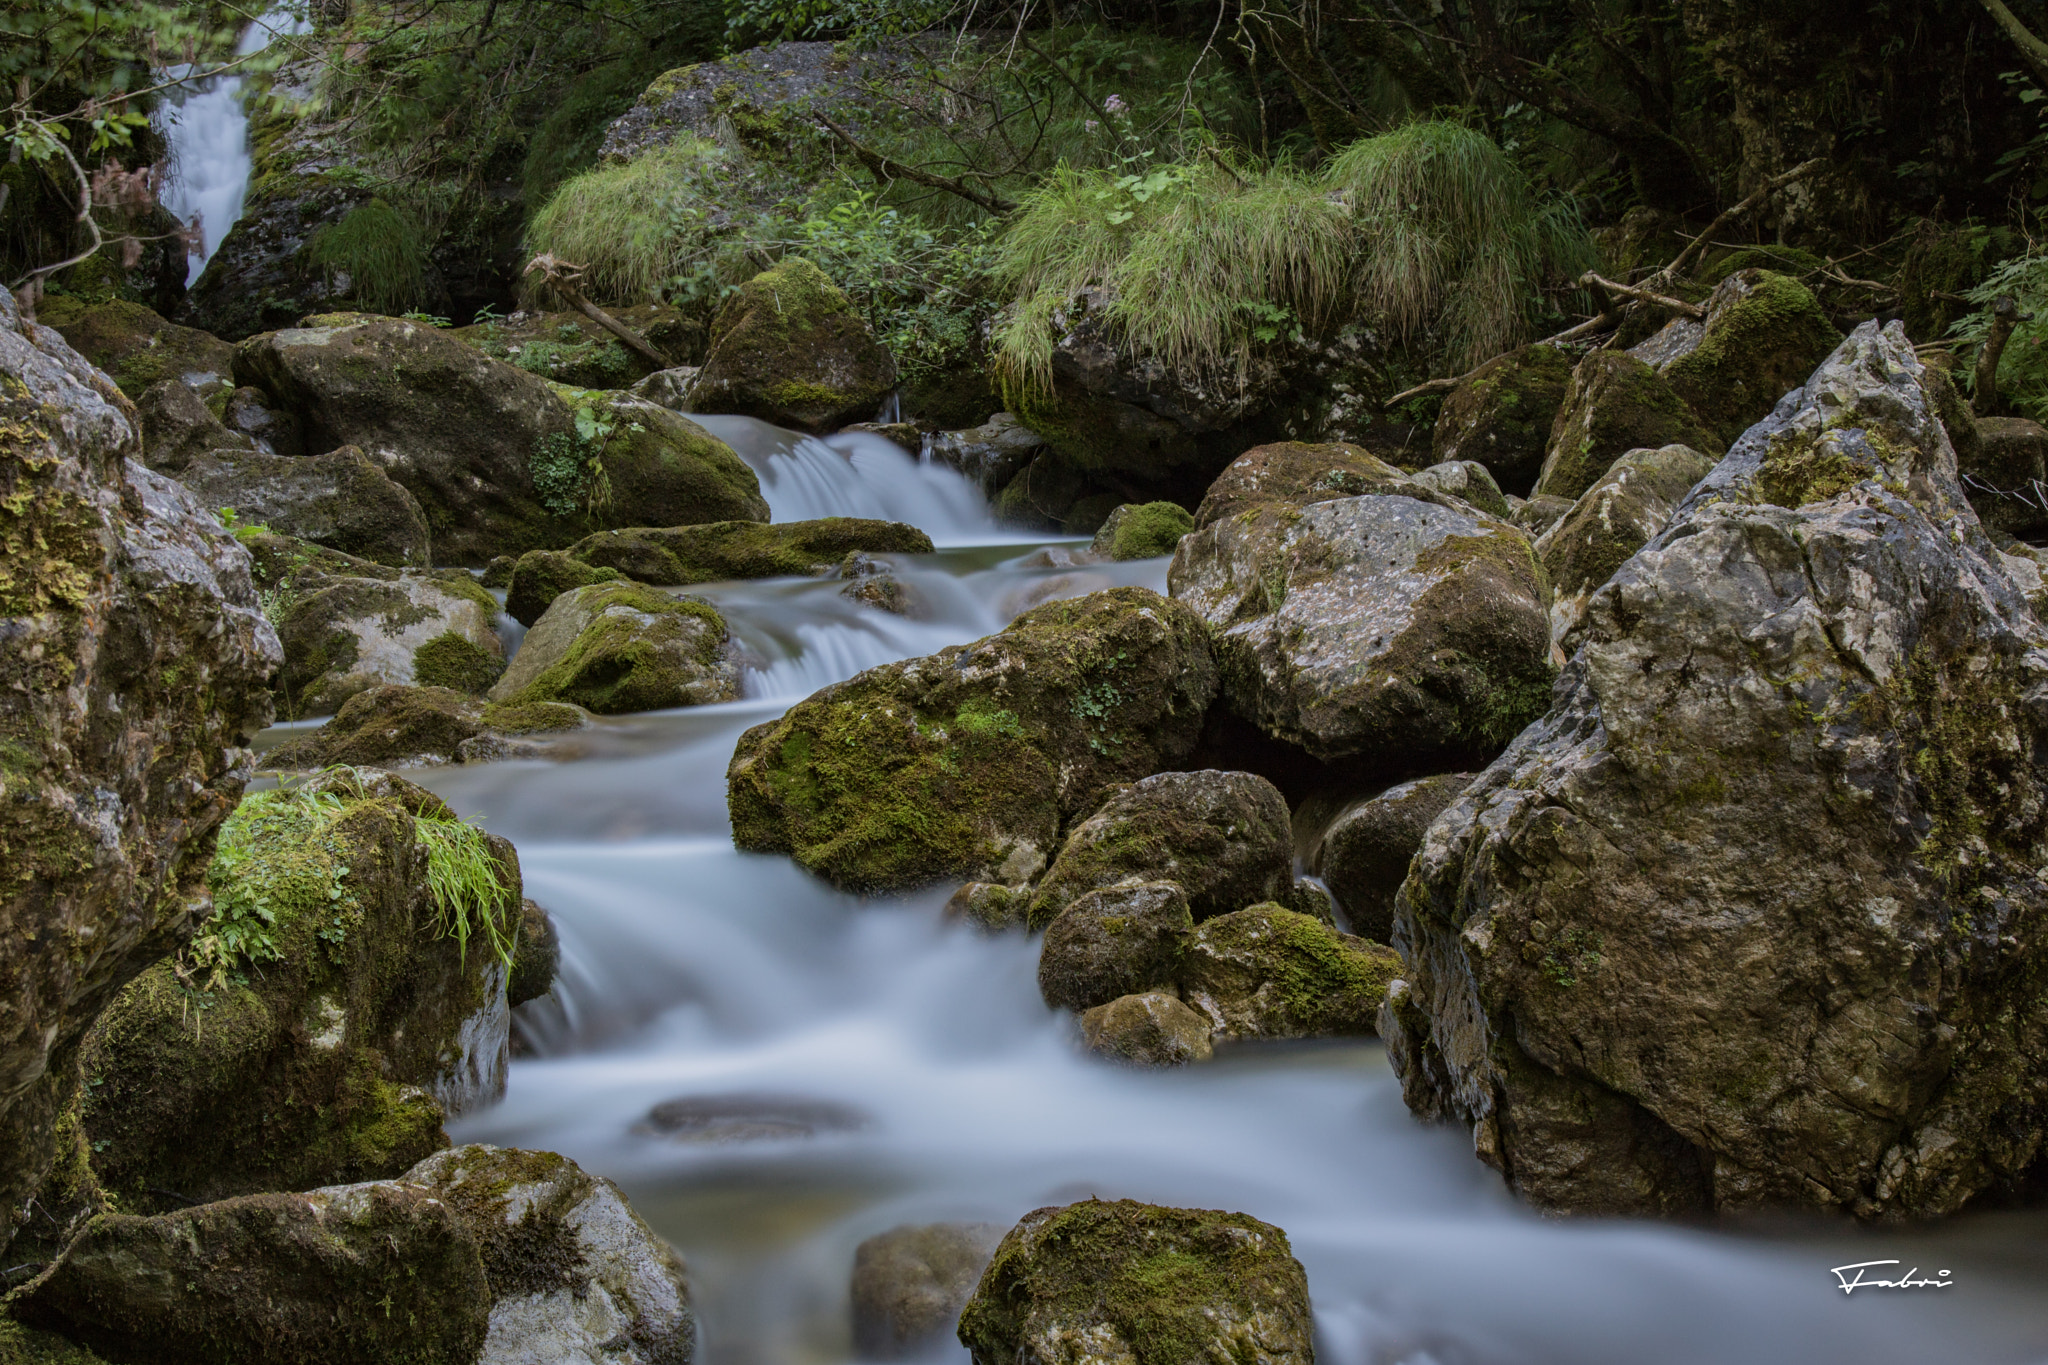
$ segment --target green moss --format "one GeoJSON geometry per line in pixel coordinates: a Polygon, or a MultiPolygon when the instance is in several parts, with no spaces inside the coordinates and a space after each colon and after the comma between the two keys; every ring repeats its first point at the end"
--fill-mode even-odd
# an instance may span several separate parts
{"type": "Polygon", "coordinates": [[[1160,501],[1135,506],[1128,510],[1115,528],[1110,546],[1110,557],[1119,561],[1158,557],[1172,554],[1180,539],[1194,529],[1193,518],[1185,509],[1172,502],[1160,501]]]}
{"type": "Polygon", "coordinates": [[[641,584],[599,584],[583,604],[592,617],[565,653],[506,701],[521,705],[544,702],[570,702],[602,715],[651,710],[687,704],[689,686],[721,664],[730,637],[724,618],[710,604],[699,599],[673,597],[641,584]]]}
{"type": "Polygon", "coordinates": [[[505,606],[506,612],[524,625],[533,626],[560,595],[580,587],[619,581],[622,575],[614,568],[590,565],[563,551],[534,550],[522,555],[514,565],[505,606]]]}
{"type": "Polygon", "coordinates": [[[634,528],[596,533],[573,545],[568,553],[575,559],[657,585],[676,586],[728,580],[815,575],[839,564],[848,553],[931,553],[934,546],[925,532],[901,523],[860,518],[834,517],[772,524],[731,520],[668,528],[634,528]]]}
{"type": "Polygon", "coordinates": [[[1802,435],[1775,438],[1757,470],[1756,493],[1765,501],[1790,509],[1825,500],[1851,489],[1862,480],[1876,476],[1876,464],[1852,458],[1839,443],[1802,435]]]}
{"type": "Polygon", "coordinates": [[[1604,938],[1598,932],[1572,927],[1552,935],[1548,940],[1539,965],[1547,979],[1559,989],[1570,989],[1578,985],[1582,974],[1597,970],[1603,963],[1604,938]]]}
{"type": "Polygon", "coordinates": [[[1748,295],[1715,317],[1693,351],[1666,368],[1665,379],[1725,448],[1751,425],[1767,415],[1782,395],[1801,384],[1842,339],[1809,289],[1787,276],[1760,270],[1748,295]]]}
{"type": "Polygon", "coordinates": [[[103,1358],[63,1337],[23,1325],[0,1311],[0,1365],[107,1365],[103,1358]]]}
{"type": "MultiPolygon", "coordinates": [[[[1206,921],[1196,929],[1197,942],[1230,965],[1221,974],[1254,977],[1267,987],[1281,1017],[1269,1021],[1266,1031],[1277,1036],[1355,1032],[1362,1026],[1368,1031],[1390,981],[1401,974],[1400,958],[1390,950],[1350,939],[1317,919],[1269,902],[1206,921]]],[[[1250,980],[1235,983],[1249,995],[1250,980]]]]}
{"type": "Polygon", "coordinates": [[[451,631],[435,636],[415,650],[413,659],[414,679],[422,686],[444,687],[465,693],[482,694],[504,673],[505,664],[502,657],[451,631]]]}
{"type": "Polygon", "coordinates": [[[1622,352],[1596,351],[1579,364],[1561,409],[1560,424],[1533,492],[1576,500],[1602,478],[1620,456],[1630,450],[1680,444],[1711,453],[1725,448],[1667,379],[1640,359],[1622,352]]]}
{"type": "Polygon", "coordinates": [[[585,722],[582,712],[567,704],[551,702],[539,702],[527,704],[494,703],[486,707],[482,714],[483,724],[502,733],[517,735],[579,729],[585,722]]]}

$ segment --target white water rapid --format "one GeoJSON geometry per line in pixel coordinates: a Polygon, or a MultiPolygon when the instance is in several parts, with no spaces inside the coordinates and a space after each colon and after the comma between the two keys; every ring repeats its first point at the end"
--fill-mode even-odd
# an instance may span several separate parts
{"type": "MultiPolygon", "coordinates": [[[[830,580],[772,580],[706,588],[760,662],[744,702],[611,720],[583,759],[423,770],[408,774],[517,844],[529,894],[554,913],[565,950],[556,994],[518,1012],[529,1057],[513,1061],[507,1100],[454,1126],[454,1139],[555,1150],[614,1180],[688,1262],[709,1365],[835,1365],[852,1360],[848,1279],[858,1242],[901,1223],[961,1219],[1009,1224],[1034,1207],[1097,1195],[1245,1211],[1285,1228],[1310,1277],[1322,1365],[1995,1365],[2048,1359],[2048,1216],[2038,1211],[1976,1213],[1933,1228],[1864,1229],[1799,1219],[1707,1228],[1615,1220],[1548,1221],[1515,1204],[1461,1132],[1416,1124],[1377,1042],[1237,1048],[1210,1065],[1162,1074],[1111,1068],[1077,1052],[1072,1021],[1045,1009],[1035,987],[1035,944],[1021,935],[991,938],[941,923],[946,887],[911,896],[862,898],[835,892],[781,858],[734,852],[724,809],[724,772],[738,735],[818,687],[871,665],[983,636],[1035,602],[1127,582],[1164,590],[1165,561],[1073,568],[1067,544],[1008,542],[964,479],[858,437],[811,443],[744,418],[702,418],[760,470],[777,519],[850,512],[918,520],[947,549],[895,562],[932,614],[915,622],[853,607],[830,580]],[[687,1142],[641,1129],[653,1105],[678,1097],[732,1097],[765,1115],[759,1141],[687,1142]],[[1955,1281],[1947,1290],[1840,1292],[1829,1267],[1892,1257],[1955,1281]]],[[[942,1342],[928,1359],[964,1363],[966,1351],[942,1342]]]]}
{"type": "MultiPolygon", "coordinates": [[[[171,92],[164,115],[171,150],[169,177],[160,200],[166,209],[188,224],[197,215],[201,231],[201,251],[191,258],[187,284],[195,281],[241,212],[251,167],[241,75],[215,77],[194,88],[171,92]]],[[[304,32],[305,23],[280,10],[271,12],[247,25],[238,45],[238,56],[262,51],[276,34],[304,32]]],[[[190,67],[172,67],[168,74],[179,78],[189,73],[190,67]]]]}

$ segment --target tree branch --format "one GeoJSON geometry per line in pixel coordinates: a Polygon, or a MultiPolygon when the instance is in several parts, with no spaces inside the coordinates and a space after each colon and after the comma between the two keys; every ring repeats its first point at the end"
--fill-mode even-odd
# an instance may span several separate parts
{"type": "Polygon", "coordinates": [[[1749,196],[1721,214],[1681,252],[1680,256],[1654,275],[1646,283],[1669,282],[1677,278],[1718,234],[1725,225],[1757,208],[1775,192],[1821,168],[1826,163],[1820,158],[1813,158],[1768,180],[1749,196]]]}
{"type": "Polygon", "coordinates": [[[885,184],[890,180],[901,179],[953,194],[995,214],[1009,214],[1018,207],[1014,202],[973,188],[960,179],[935,175],[894,161],[862,143],[850,132],[821,111],[814,111],[814,118],[848,147],[878,181],[885,184]]]}
{"type": "Polygon", "coordinates": [[[2016,47],[2043,86],[2048,86],[2048,43],[2038,37],[2000,0],[1980,0],[1982,6],[2016,47]]]}

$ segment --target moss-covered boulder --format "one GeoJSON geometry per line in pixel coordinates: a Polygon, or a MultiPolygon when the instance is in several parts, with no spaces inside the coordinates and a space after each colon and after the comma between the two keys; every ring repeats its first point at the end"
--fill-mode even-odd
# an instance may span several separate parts
{"type": "Polygon", "coordinates": [[[1688,447],[1677,445],[1625,453],[1536,544],[1552,587],[1551,619],[1553,638],[1569,653],[1572,635],[1584,615],[1587,599],[1630,557],[1661,530],[1692,487],[1712,469],[1714,460],[1688,447]]]}
{"type": "MultiPolygon", "coordinates": [[[[274,770],[313,770],[336,764],[398,768],[484,761],[543,753],[537,738],[578,730],[592,723],[588,714],[575,706],[553,703],[524,706],[488,705],[476,694],[482,687],[455,689],[437,684],[415,687],[391,685],[370,688],[351,697],[327,723],[312,733],[282,744],[265,755],[261,767],[274,770]]],[[[484,687],[502,671],[502,661],[496,664],[484,687]]]]}
{"type": "Polygon", "coordinates": [[[1037,974],[1042,997],[1049,1007],[1081,1012],[1128,994],[1173,986],[1178,974],[1183,945],[1194,926],[1185,892],[1174,882],[1125,882],[1072,900],[1046,929],[1037,974]]]}
{"type": "Polygon", "coordinates": [[[1389,947],[1338,931],[1316,919],[1267,902],[1203,922],[1185,942],[1179,969],[1182,999],[1210,1020],[1216,1039],[1275,1039],[1373,1034],[1389,983],[1402,973],[1401,958],[1389,947]]]}
{"type": "Polygon", "coordinates": [[[507,587],[505,613],[531,629],[559,596],[577,588],[619,581],[626,576],[615,568],[594,566],[564,551],[532,550],[519,557],[512,566],[507,587]]]}
{"type": "Polygon", "coordinates": [[[354,1365],[367,1360],[409,1365],[528,1361],[581,1365],[689,1365],[697,1333],[684,1268],[612,1185],[556,1154],[472,1145],[430,1156],[395,1180],[230,1199],[152,1217],[102,1216],[16,1305],[21,1316],[86,1341],[118,1360],[155,1365],[225,1365],[253,1359],[287,1365],[354,1365]]]}
{"type": "Polygon", "coordinates": [[[300,786],[251,796],[230,819],[208,878],[215,911],[188,949],[143,973],[106,1009],[85,1041],[81,1060],[90,1079],[80,1116],[97,1182],[131,1213],[240,1194],[394,1176],[446,1143],[442,1119],[496,1100],[503,1092],[508,1034],[506,984],[520,901],[520,870],[511,844],[460,822],[438,798],[389,774],[333,770],[300,786]]]}
{"type": "Polygon", "coordinates": [[[121,300],[93,303],[75,297],[53,296],[41,302],[37,321],[55,328],[76,352],[110,376],[125,395],[135,400],[159,380],[174,380],[202,394],[230,386],[233,346],[202,330],[173,324],[142,304],[121,300]]]}
{"type": "Polygon", "coordinates": [[[1382,943],[1391,942],[1396,897],[1413,857],[1420,849],[1428,827],[1474,780],[1475,774],[1469,772],[1435,775],[1406,781],[1346,808],[1334,819],[1319,844],[1313,864],[1352,927],[1361,936],[1382,943]]]}
{"type": "Polygon", "coordinates": [[[943,915],[948,922],[968,924],[984,932],[1000,932],[1025,926],[1029,897],[1028,892],[1000,883],[968,881],[955,891],[943,907],[943,915]]]}
{"type": "Polygon", "coordinates": [[[1485,466],[1474,460],[1444,462],[1421,470],[1411,476],[1415,483],[1456,499],[1489,516],[1504,520],[1511,519],[1512,507],[1485,466]]]}
{"type": "Polygon", "coordinates": [[[725,580],[818,575],[838,567],[849,554],[931,554],[934,545],[926,533],[905,523],[850,517],[829,518],[768,524],[738,520],[676,527],[641,527],[596,533],[574,544],[567,553],[587,564],[611,568],[628,577],[659,586],[682,586],[725,580]]]}
{"type": "Polygon", "coordinates": [[[1281,1229],[1242,1214],[1093,1200],[1033,1211],[1005,1236],[961,1318],[958,1335],[979,1365],[1020,1365],[1040,1361],[1128,1361],[1136,1365],[1174,1365],[1197,1360],[1233,1361],[1248,1365],[1307,1365],[1314,1359],[1312,1317],[1306,1276],[1281,1229]]]}
{"type": "Polygon", "coordinates": [[[1511,523],[1534,538],[1541,536],[1572,510],[1576,500],[1543,494],[1534,496],[1512,509],[1509,519],[1511,523]]]}
{"type": "Polygon", "coordinates": [[[1594,592],[1553,706],[1433,824],[1400,895],[1394,939],[1406,964],[1382,1028],[1412,1109],[1472,1126],[1475,1150],[1531,1202],[1561,1210],[1687,1213],[1789,1205],[1887,1219],[1937,1216],[2029,1183],[2048,1135],[2039,1079],[2048,1063],[2048,998],[2039,987],[2047,922],[2048,780],[2037,757],[2048,742],[2048,638],[1971,516],[1904,328],[1867,323],[1702,480],[1663,531],[1594,592]]]}
{"type": "Polygon", "coordinates": [[[1193,517],[1177,503],[1161,501],[1143,504],[1123,504],[1114,509],[1097,530],[1090,548],[1092,552],[1117,561],[1169,556],[1182,537],[1194,528],[1193,517]]]}
{"type": "Polygon", "coordinates": [[[842,887],[866,890],[906,887],[952,876],[1019,886],[1043,869],[1064,826],[1099,803],[1112,785],[1144,776],[1184,758],[1194,747],[1216,686],[1205,629],[1190,611],[1143,588],[1118,588],[1035,607],[996,635],[925,658],[879,667],[826,689],[741,737],[727,777],[735,844],[742,849],[791,853],[801,865],[842,887]]]}
{"type": "Polygon", "coordinates": [[[235,351],[236,381],[261,388],[301,423],[308,452],[358,445],[419,501],[443,562],[483,564],[495,554],[565,546],[598,527],[632,518],[674,524],[723,519],[767,519],[755,476],[729,448],[683,416],[627,395],[567,389],[494,359],[433,327],[397,319],[342,314],[308,319],[310,325],[254,336],[235,351]]]}
{"type": "Polygon", "coordinates": [[[863,1241],[856,1250],[851,1282],[852,1322],[855,1349],[864,1360],[899,1359],[919,1354],[952,1333],[961,1312],[1006,1229],[991,1223],[940,1223],[901,1226],[863,1241]]]}
{"type": "Polygon", "coordinates": [[[0,768],[0,1014],[0,1246],[10,1240],[54,1157],[53,1132],[74,1080],[77,1043],[101,1008],[132,978],[184,942],[207,906],[204,876],[218,827],[239,798],[247,775],[244,746],[272,717],[267,681],[280,656],[275,636],[261,615],[247,552],[182,487],[142,467],[134,410],[108,377],[85,362],[54,329],[22,325],[11,294],[0,293],[0,768]]]}
{"type": "Polygon", "coordinates": [[[559,969],[561,952],[559,932],[551,915],[531,899],[522,901],[520,928],[507,988],[507,1004],[514,1008],[551,993],[559,969]]]}
{"type": "Polygon", "coordinates": [[[1552,430],[1546,457],[1533,493],[1576,500],[1606,472],[1614,461],[1629,450],[1678,444],[1715,454],[1725,449],[1667,380],[1644,361],[1621,351],[1594,351],[1579,362],[1552,430]]]}
{"type": "Polygon", "coordinates": [[[488,695],[507,707],[566,702],[603,715],[730,701],[739,695],[740,663],[724,618],[702,599],[672,596],[641,584],[618,582],[581,587],[559,596],[529,631],[510,666],[488,695]]]}
{"type": "Polygon", "coordinates": [[[427,568],[432,561],[428,524],[416,500],[358,448],[347,445],[323,455],[292,458],[251,450],[213,449],[190,459],[176,477],[209,506],[233,511],[241,523],[255,525],[389,566],[427,568]]]}
{"type": "Polygon", "coordinates": [[[712,326],[708,353],[689,394],[693,409],[700,412],[740,413],[801,430],[824,434],[850,422],[871,419],[897,384],[896,361],[844,294],[816,265],[801,257],[790,257],[743,284],[726,300],[712,326]]]}
{"type": "MultiPolygon", "coordinates": [[[[658,367],[615,335],[579,312],[522,311],[448,332],[485,353],[545,379],[587,389],[627,389],[657,371],[658,367]]],[[[680,366],[701,356],[704,346],[703,324],[665,303],[641,303],[607,310],[680,366]]]]}
{"type": "Polygon", "coordinates": [[[1842,339],[1811,291],[1792,277],[1765,270],[1743,268],[1724,277],[1707,300],[1704,320],[1676,319],[1630,352],[1654,365],[1705,426],[1721,450],[1732,444],[1748,427],[1766,416],[1786,393],[1799,387],[1842,339]]]}
{"type": "Polygon", "coordinates": [[[1340,443],[1322,444],[1280,442],[1250,449],[1226,467],[1210,486],[1195,515],[1195,527],[1199,530],[1264,503],[1302,508],[1317,503],[1372,494],[1410,496],[1441,503],[1450,502],[1443,495],[1415,484],[1405,473],[1358,446],[1340,443]]]}
{"type": "Polygon", "coordinates": [[[1295,506],[1269,502],[1212,523],[1181,541],[1168,575],[1171,593],[1212,625],[1225,699],[1236,714],[1318,759],[1375,771],[1413,764],[1428,755],[1490,755],[1546,707],[1552,676],[1547,584],[1528,537],[1504,522],[1409,497],[1375,494],[1295,506]]]}
{"type": "Polygon", "coordinates": [[[1203,919],[1286,894],[1292,882],[1292,847],[1288,806],[1277,787],[1253,773],[1203,770],[1159,773],[1119,790],[1071,831],[1032,897],[1028,918],[1033,928],[1046,928],[1076,898],[1102,887],[1137,881],[1173,881],[1183,888],[1194,919],[1203,919]]]}
{"type": "Polygon", "coordinates": [[[227,428],[193,389],[176,379],[164,379],[152,385],[135,400],[143,434],[142,461],[155,471],[176,477],[195,457],[218,450],[256,450],[253,440],[227,428]]]}
{"type": "Polygon", "coordinates": [[[1210,1021],[1169,991],[1150,991],[1121,997],[1085,1011],[1079,1018],[1083,1042],[1090,1052],[1107,1060],[1135,1066],[1175,1066],[1207,1061],[1213,1056],[1213,1029],[1210,1021]]]}
{"type": "Polygon", "coordinates": [[[1532,489],[1543,465],[1551,427],[1563,402],[1573,369],[1572,358],[1556,347],[1535,343],[1499,356],[1469,376],[1445,397],[1432,437],[1432,458],[1436,463],[1473,460],[1487,468],[1501,489],[1524,496],[1532,489]]]}

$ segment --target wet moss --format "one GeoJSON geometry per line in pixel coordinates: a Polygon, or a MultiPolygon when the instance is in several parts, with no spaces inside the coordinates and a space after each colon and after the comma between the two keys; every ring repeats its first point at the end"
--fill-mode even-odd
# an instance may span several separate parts
{"type": "Polygon", "coordinates": [[[1113,515],[1114,527],[1105,527],[1109,532],[1109,541],[1105,549],[1112,559],[1121,561],[1159,557],[1171,555],[1181,538],[1194,529],[1193,518],[1185,509],[1172,502],[1161,501],[1124,507],[1120,517],[1113,515]]]}
{"type": "Polygon", "coordinates": [[[1812,293],[1795,279],[1769,271],[1753,271],[1748,294],[1713,317],[1694,350],[1668,366],[1663,377],[1725,449],[1767,414],[1786,392],[1801,385],[1842,339],[1812,293]]]}
{"type": "Polygon", "coordinates": [[[561,594],[583,586],[619,581],[623,574],[610,567],[594,566],[563,551],[533,550],[519,557],[513,569],[505,606],[505,612],[528,627],[533,626],[561,594]]]}
{"type": "Polygon", "coordinates": [[[584,714],[574,706],[551,701],[527,704],[492,703],[483,710],[482,719],[488,727],[501,733],[517,735],[579,729],[585,722],[584,714]]]}
{"type": "Polygon", "coordinates": [[[650,527],[601,532],[576,543],[568,553],[577,560],[655,585],[678,586],[728,580],[814,575],[838,565],[849,552],[931,554],[934,545],[924,532],[903,523],[863,518],[833,517],[775,524],[746,521],[723,521],[668,528],[650,527]]]}
{"type": "Polygon", "coordinates": [[[594,584],[580,604],[592,617],[563,655],[502,701],[516,706],[565,701],[603,715],[668,708],[697,702],[703,681],[721,665],[731,637],[723,617],[707,601],[671,596],[640,584],[620,582],[594,584]]]}
{"type": "Polygon", "coordinates": [[[413,663],[415,681],[423,687],[438,687],[466,693],[482,694],[504,673],[505,663],[501,656],[454,632],[442,632],[414,650],[413,663]]]}
{"type": "Polygon", "coordinates": [[[1267,902],[1199,924],[1184,956],[1181,983],[1188,998],[1204,997],[1222,1012],[1224,1035],[1276,1038],[1374,1033],[1377,1013],[1390,982],[1401,973],[1400,959],[1391,949],[1340,932],[1316,919],[1267,902]]]}

